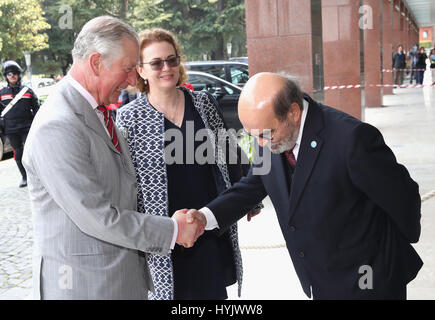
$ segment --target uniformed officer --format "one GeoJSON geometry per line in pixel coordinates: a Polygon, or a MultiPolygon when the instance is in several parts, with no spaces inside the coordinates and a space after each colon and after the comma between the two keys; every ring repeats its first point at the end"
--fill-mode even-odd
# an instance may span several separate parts
{"type": "Polygon", "coordinates": [[[10,60],[3,63],[2,68],[4,78],[7,82],[7,86],[0,90],[0,112],[2,112],[10,106],[10,102],[18,95],[22,95],[4,115],[3,113],[4,125],[4,132],[9,138],[11,145],[14,150],[15,159],[22,176],[22,180],[18,187],[23,187],[27,186],[27,179],[26,172],[21,162],[25,141],[34,116],[39,109],[39,103],[37,97],[30,87],[26,91],[22,91],[24,87],[21,83],[22,71],[21,67],[14,61],[10,60]]]}

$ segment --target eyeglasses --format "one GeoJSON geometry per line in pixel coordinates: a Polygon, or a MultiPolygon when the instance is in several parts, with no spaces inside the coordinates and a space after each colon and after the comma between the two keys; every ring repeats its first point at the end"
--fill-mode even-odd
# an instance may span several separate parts
{"type": "Polygon", "coordinates": [[[9,71],[11,72],[7,72],[7,76],[18,75],[18,72],[14,71],[9,71]]]}
{"type": "Polygon", "coordinates": [[[169,67],[176,67],[180,65],[180,56],[177,56],[166,59],[167,60],[157,59],[150,62],[140,63],[138,64],[141,65],[148,64],[150,65],[152,70],[157,71],[163,69],[164,63],[166,62],[169,67]]]}
{"type": "Polygon", "coordinates": [[[276,128],[271,130],[263,130],[273,132],[271,136],[270,137],[266,136],[262,133],[258,135],[249,132],[244,129],[243,130],[244,133],[257,139],[257,140],[260,139],[268,141],[272,143],[273,143],[273,139],[275,138],[276,133],[280,127],[283,122],[280,122],[276,128]]]}

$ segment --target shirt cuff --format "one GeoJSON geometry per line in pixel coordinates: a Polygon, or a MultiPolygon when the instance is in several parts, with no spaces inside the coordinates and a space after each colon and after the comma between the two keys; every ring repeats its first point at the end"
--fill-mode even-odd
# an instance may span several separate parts
{"type": "Polygon", "coordinates": [[[177,237],[178,235],[178,225],[177,221],[173,218],[171,216],[171,218],[174,223],[174,231],[172,240],[171,244],[170,249],[173,250],[175,246],[177,237]]]}
{"type": "Polygon", "coordinates": [[[206,207],[204,207],[199,210],[199,211],[203,213],[206,218],[207,222],[206,225],[205,230],[212,230],[219,227],[218,223],[214,215],[210,209],[206,207]]]}

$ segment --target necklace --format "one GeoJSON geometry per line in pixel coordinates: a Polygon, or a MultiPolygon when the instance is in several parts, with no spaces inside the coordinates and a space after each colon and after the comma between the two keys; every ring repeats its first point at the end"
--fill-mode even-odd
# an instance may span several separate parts
{"type": "Polygon", "coordinates": [[[175,120],[176,117],[180,99],[177,97],[179,97],[179,93],[177,92],[175,107],[173,110],[173,111],[171,116],[166,110],[164,111],[160,105],[151,101],[151,96],[149,92],[148,95],[148,100],[153,106],[157,107],[158,111],[159,111],[164,114],[167,119],[178,126],[178,124],[175,120]]]}

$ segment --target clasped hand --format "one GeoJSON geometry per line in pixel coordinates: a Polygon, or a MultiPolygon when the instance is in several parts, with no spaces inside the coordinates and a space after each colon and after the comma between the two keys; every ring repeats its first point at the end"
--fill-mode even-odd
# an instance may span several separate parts
{"type": "Polygon", "coordinates": [[[176,243],[185,247],[185,248],[189,248],[193,246],[198,237],[202,235],[207,222],[205,216],[201,212],[194,209],[189,210],[187,209],[183,209],[175,212],[172,217],[177,221],[178,227],[178,233],[176,243]]]}

